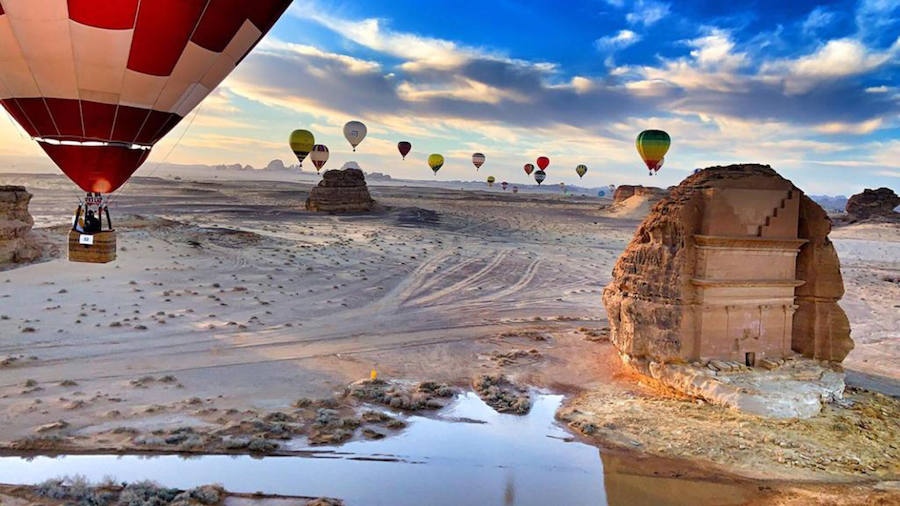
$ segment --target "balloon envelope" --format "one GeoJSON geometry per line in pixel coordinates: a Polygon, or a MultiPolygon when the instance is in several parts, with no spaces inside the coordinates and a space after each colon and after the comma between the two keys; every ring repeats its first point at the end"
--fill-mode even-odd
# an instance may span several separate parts
{"type": "Polygon", "coordinates": [[[472,161],[474,166],[478,169],[483,165],[486,159],[485,155],[481,153],[474,153],[472,156],[472,161]]]}
{"type": "Polygon", "coordinates": [[[410,142],[402,141],[398,143],[398,150],[404,160],[411,150],[412,146],[410,142]]]}
{"type": "Polygon", "coordinates": [[[299,162],[301,167],[303,162],[315,145],[314,135],[310,131],[303,129],[299,129],[292,132],[289,139],[289,143],[292,150],[295,154],[299,162]]]}
{"type": "Polygon", "coordinates": [[[665,132],[661,130],[645,130],[639,134],[636,140],[636,147],[639,154],[646,165],[651,171],[658,170],[657,167],[669,149],[671,142],[670,136],[665,132]]]}
{"type": "Polygon", "coordinates": [[[329,151],[327,147],[320,144],[314,145],[310,153],[310,157],[318,172],[322,169],[328,160],[329,158],[329,151]]]}
{"type": "Polygon", "coordinates": [[[351,121],[344,125],[343,134],[355,151],[357,146],[363,141],[367,134],[367,128],[361,121],[351,121]]]}
{"type": "Polygon", "coordinates": [[[538,158],[536,162],[539,169],[543,171],[544,170],[549,166],[550,162],[549,158],[545,156],[542,156],[538,158]]]}
{"type": "Polygon", "coordinates": [[[530,163],[528,163],[524,165],[524,170],[526,174],[530,176],[535,169],[534,165],[530,163]]]}
{"type": "Polygon", "coordinates": [[[2,0],[0,7],[0,102],[70,179],[86,192],[110,193],[120,187],[148,157],[150,150],[208,95],[252,49],[290,5],[291,0],[259,0],[252,2],[163,0],[73,1],[2,0]]]}
{"type": "Polygon", "coordinates": [[[588,170],[587,166],[583,164],[576,166],[576,172],[579,176],[581,178],[585,175],[588,170]]]}
{"type": "Polygon", "coordinates": [[[546,178],[546,174],[543,170],[539,170],[534,173],[534,175],[535,181],[540,185],[546,178]]]}
{"type": "Polygon", "coordinates": [[[489,186],[493,186],[496,180],[494,176],[490,176],[487,178],[487,182],[489,186]]]}
{"type": "Polygon", "coordinates": [[[431,154],[428,158],[427,162],[429,166],[435,174],[440,170],[444,163],[444,157],[439,154],[431,154]]]}

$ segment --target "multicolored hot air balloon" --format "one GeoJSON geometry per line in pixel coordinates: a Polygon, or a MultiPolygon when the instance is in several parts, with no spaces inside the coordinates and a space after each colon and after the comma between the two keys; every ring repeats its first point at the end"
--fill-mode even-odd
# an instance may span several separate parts
{"type": "Polygon", "coordinates": [[[576,172],[579,176],[581,179],[585,175],[588,170],[587,166],[583,164],[581,164],[576,167],[576,172]]]}
{"type": "Polygon", "coordinates": [[[661,130],[645,130],[638,135],[636,141],[636,147],[639,154],[645,163],[652,175],[661,168],[663,159],[670,147],[671,141],[669,134],[661,130]]]}
{"type": "Polygon", "coordinates": [[[1,0],[0,13],[0,103],[73,182],[87,193],[112,193],[121,186],[148,158],[151,148],[211,93],[271,28],[290,4],[292,0],[260,0],[252,2],[200,1],[67,1],[1,0]]]}
{"type": "Polygon", "coordinates": [[[550,159],[549,158],[545,156],[540,156],[536,161],[538,168],[543,171],[548,167],[550,163],[550,159]]]}
{"type": "Polygon", "coordinates": [[[526,174],[526,175],[530,176],[535,169],[534,165],[530,163],[526,163],[524,166],[524,170],[526,174]]]}
{"type": "Polygon", "coordinates": [[[302,168],[302,164],[315,145],[314,135],[310,131],[303,129],[299,129],[292,132],[289,139],[289,143],[291,148],[298,160],[301,168],[302,168]]]}
{"type": "Polygon", "coordinates": [[[329,151],[327,147],[320,144],[314,145],[310,154],[310,158],[315,166],[318,173],[324,166],[329,158],[329,151]]]}
{"type": "Polygon", "coordinates": [[[485,155],[481,153],[474,153],[472,156],[472,164],[476,167],[476,171],[481,168],[481,166],[485,163],[486,159],[485,155]]]}
{"type": "Polygon", "coordinates": [[[542,170],[537,170],[534,174],[534,178],[535,180],[538,184],[540,186],[542,182],[546,179],[546,173],[542,170]]]}
{"type": "Polygon", "coordinates": [[[488,176],[487,179],[487,183],[489,187],[492,187],[496,180],[494,176],[488,176]]]}
{"type": "Polygon", "coordinates": [[[508,186],[508,182],[504,181],[502,182],[501,183],[501,188],[505,191],[506,191],[508,186]]]}
{"type": "Polygon", "coordinates": [[[352,146],[354,152],[356,151],[356,147],[363,141],[367,134],[367,128],[361,121],[351,121],[346,123],[343,129],[343,132],[346,139],[352,146]]]}
{"type": "Polygon", "coordinates": [[[398,150],[401,154],[403,161],[409,153],[411,151],[412,147],[411,143],[406,141],[402,141],[398,143],[398,150]]]}
{"type": "Polygon", "coordinates": [[[444,157],[439,154],[431,154],[428,158],[427,162],[429,166],[433,171],[435,175],[442,167],[444,163],[444,157]]]}

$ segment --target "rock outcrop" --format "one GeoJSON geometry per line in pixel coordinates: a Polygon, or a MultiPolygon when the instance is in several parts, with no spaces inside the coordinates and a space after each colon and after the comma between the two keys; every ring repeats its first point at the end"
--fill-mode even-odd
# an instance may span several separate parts
{"type": "Polygon", "coordinates": [[[656,187],[647,187],[639,185],[622,185],[617,187],[613,195],[613,199],[614,203],[620,203],[636,195],[639,196],[658,200],[666,196],[667,190],[656,187]]]}
{"type": "Polygon", "coordinates": [[[852,196],[848,201],[846,207],[846,211],[850,219],[861,220],[873,218],[887,218],[900,219],[900,214],[894,210],[900,205],[900,198],[893,190],[883,187],[874,190],[870,189],[866,189],[861,193],[852,196]]]}
{"type": "Polygon", "coordinates": [[[312,189],[306,203],[306,208],[311,211],[334,212],[364,212],[373,210],[375,202],[371,197],[367,187],[364,173],[360,169],[352,168],[326,171],[318,185],[312,189]]]}
{"type": "Polygon", "coordinates": [[[766,165],[737,165],[710,168],[688,177],[653,208],[614,267],[611,283],[605,288],[603,298],[610,321],[612,341],[623,356],[661,363],[701,361],[717,358],[741,363],[788,357],[793,350],[807,357],[840,362],[853,347],[847,317],[837,303],[844,292],[837,254],[827,236],[832,226],[823,209],[766,165]]]}
{"type": "Polygon", "coordinates": [[[23,186],[0,186],[0,264],[29,262],[41,256],[41,248],[37,241],[31,235],[33,220],[28,210],[28,206],[32,197],[23,186]]]}
{"type": "Polygon", "coordinates": [[[839,363],[853,347],[848,319],[838,303],[844,292],[838,257],[828,238],[832,223],[822,208],[767,165],[734,165],[710,168],[691,175],[655,205],[614,267],[611,281],[602,294],[611,326],[611,339],[625,363],[671,387],[712,401],[765,416],[812,416],[822,403],[841,397],[843,381],[839,368],[819,367],[817,360],[839,363]],[[814,360],[801,368],[822,377],[835,373],[823,382],[811,378],[803,388],[810,394],[804,397],[787,387],[805,376],[762,373],[795,358],[797,353],[814,360]],[[745,383],[724,377],[734,372],[752,374],[745,383]]]}

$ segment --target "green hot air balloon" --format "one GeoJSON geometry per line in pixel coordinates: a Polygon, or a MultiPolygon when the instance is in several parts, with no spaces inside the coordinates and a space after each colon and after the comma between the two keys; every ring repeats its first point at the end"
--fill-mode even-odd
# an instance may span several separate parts
{"type": "Polygon", "coordinates": [[[576,167],[576,172],[579,176],[581,179],[585,175],[588,170],[587,166],[583,164],[581,164],[576,167]]]}
{"type": "Polygon", "coordinates": [[[636,140],[636,148],[647,167],[652,175],[661,168],[663,160],[671,145],[671,139],[668,133],[661,130],[645,130],[639,134],[636,140]]]}
{"type": "Polygon", "coordinates": [[[303,162],[315,145],[315,140],[313,135],[310,131],[303,129],[299,129],[292,132],[289,139],[290,147],[297,157],[301,167],[303,162]]]}
{"type": "Polygon", "coordinates": [[[428,165],[433,171],[435,175],[440,170],[444,163],[444,157],[439,154],[431,154],[428,158],[428,165]]]}

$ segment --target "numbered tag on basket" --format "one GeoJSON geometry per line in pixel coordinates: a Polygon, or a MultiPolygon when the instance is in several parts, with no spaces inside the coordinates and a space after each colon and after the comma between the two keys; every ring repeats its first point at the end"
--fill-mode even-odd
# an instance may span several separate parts
{"type": "Polygon", "coordinates": [[[94,243],[94,239],[93,235],[91,235],[81,234],[79,240],[79,244],[84,245],[93,245],[94,243]]]}

